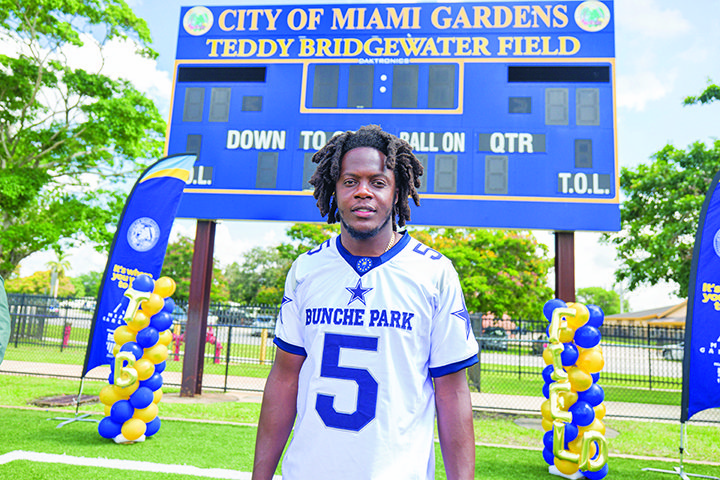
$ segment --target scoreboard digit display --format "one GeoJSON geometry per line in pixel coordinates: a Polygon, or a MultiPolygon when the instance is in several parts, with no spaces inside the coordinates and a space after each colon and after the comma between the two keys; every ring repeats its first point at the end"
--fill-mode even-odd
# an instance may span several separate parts
{"type": "Polygon", "coordinates": [[[493,1],[473,3],[443,3],[185,7],[181,9],[167,153],[192,152],[198,156],[191,183],[187,187],[177,215],[184,218],[321,221],[308,180],[315,169],[310,157],[335,134],[373,123],[409,142],[426,169],[420,191],[421,207],[412,210],[413,224],[423,225],[564,230],[618,231],[620,226],[614,85],[615,75],[613,1],[493,1]]]}

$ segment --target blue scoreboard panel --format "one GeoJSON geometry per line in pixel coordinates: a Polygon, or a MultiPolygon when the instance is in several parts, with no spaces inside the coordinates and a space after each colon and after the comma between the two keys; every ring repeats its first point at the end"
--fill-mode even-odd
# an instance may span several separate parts
{"type": "Polygon", "coordinates": [[[614,83],[615,75],[613,2],[590,1],[444,3],[186,7],[181,10],[167,153],[198,153],[192,181],[187,187],[177,215],[185,218],[321,221],[308,180],[315,169],[310,157],[335,134],[373,123],[408,141],[425,167],[419,208],[413,208],[412,224],[535,229],[617,231],[620,227],[614,83]]]}

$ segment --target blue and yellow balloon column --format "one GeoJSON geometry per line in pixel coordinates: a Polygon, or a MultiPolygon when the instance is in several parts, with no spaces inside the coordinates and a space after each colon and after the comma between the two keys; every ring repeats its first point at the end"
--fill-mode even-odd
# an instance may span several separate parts
{"type": "Polygon", "coordinates": [[[542,352],[546,366],[542,373],[544,381],[543,393],[546,399],[541,406],[542,424],[545,431],[543,457],[550,466],[550,472],[574,478],[602,479],[608,474],[608,445],[605,436],[605,427],[602,421],[605,415],[604,392],[597,382],[604,363],[599,329],[604,319],[603,310],[596,306],[577,303],[567,304],[561,300],[555,299],[547,302],[544,307],[544,315],[550,322],[548,328],[549,346],[542,352]]]}
{"type": "Polygon", "coordinates": [[[98,428],[99,434],[118,443],[138,442],[157,433],[161,424],[158,414],[158,404],[162,397],[163,373],[168,355],[168,347],[172,340],[172,312],[175,306],[171,296],[175,290],[175,283],[170,277],[161,277],[156,282],[146,275],[138,275],[124,294],[130,300],[122,324],[114,330],[115,346],[113,352],[115,358],[107,384],[100,392],[99,397],[105,408],[105,416],[100,422],[98,428]]]}

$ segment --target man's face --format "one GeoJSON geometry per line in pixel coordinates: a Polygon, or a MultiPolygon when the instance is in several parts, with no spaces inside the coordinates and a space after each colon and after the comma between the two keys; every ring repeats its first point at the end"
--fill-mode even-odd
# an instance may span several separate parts
{"type": "Polygon", "coordinates": [[[340,175],[335,187],[337,204],[342,226],[353,238],[361,240],[373,237],[388,225],[392,228],[391,222],[396,196],[396,190],[395,179],[393,171],[386,168],[385,163],[386,156],[382,152],[370,147],[358,147],[347,152],[342,159],[340,175]]]}

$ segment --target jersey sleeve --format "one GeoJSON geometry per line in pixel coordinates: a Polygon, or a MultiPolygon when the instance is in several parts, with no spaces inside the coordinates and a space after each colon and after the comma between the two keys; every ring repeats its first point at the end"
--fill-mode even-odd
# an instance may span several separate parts
{"type": "Polygon", "coordinates": [[[443,271],[438,286],[438,298],[431,329],[430,374],[434,377],[450,374],[477,363],[478,344],[473,334],[469,314],[466,308],[463,295],[457,274],[452,265],[448,263],[447,267],[443,271]]]}
{"type": "Polygon", "coordinates": [[[300,317],[297,294],[298,283],[296,278],[298,259],[293,264],[286,278],[284,294],[281,307],[276,324],[274,343],[283,350],[298,355],[307,356],[304,339],[304,323],[300,317]]]}

